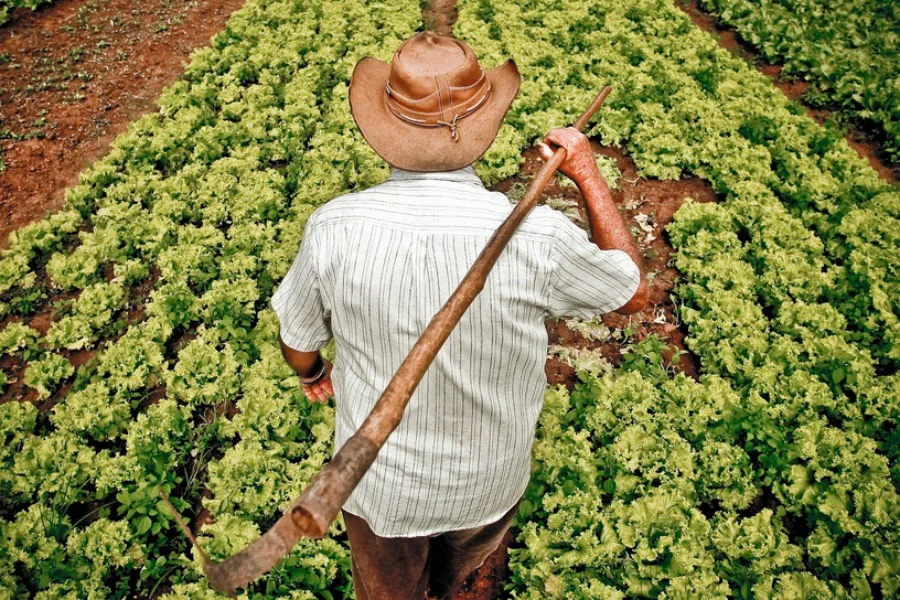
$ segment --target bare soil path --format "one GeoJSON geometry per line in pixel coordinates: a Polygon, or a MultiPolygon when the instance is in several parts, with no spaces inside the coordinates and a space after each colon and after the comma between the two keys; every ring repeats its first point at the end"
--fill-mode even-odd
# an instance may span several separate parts
{"type": "Polygon", "coordinates": [[[65,189],[76,183],[78,174],[107,151],[110,142],[140,115],[155,110],[155,101],[162,90],[180,76],[192,50],[207,44],[212,35],[222,30],[230,14],[242,5],[244,0],[61,0],[37,12],[23,11],[14,15],[13,21],[0,29],[0,162],[0,209],[0,249],[7,246],[10,232],[62,207],[65,189]]]}

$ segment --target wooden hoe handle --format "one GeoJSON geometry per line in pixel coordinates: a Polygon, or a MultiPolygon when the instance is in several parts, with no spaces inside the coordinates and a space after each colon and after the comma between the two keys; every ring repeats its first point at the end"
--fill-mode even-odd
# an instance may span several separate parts
{"type": "MultiPolygon", "coordinates": [[[[566,150],[559,147],[534,178],[527,192],[493,235],[460,284],[443,307],[433,318],[393,377],[361,427],[339,450],[269,531],[249,546],[221,563],[212,562],[201,552],[210,585],[217,591],[231,595],[275,566],[302,537],[322,538],[344,503],[368,469],[387,438],[399,424],[410,398],[430,364],[466,310],[481,291],[492,268],[519,225],[536,204],[545,187],[566,157],[566,150]]],[[[599,93],[574,125],[580,132],[600,107],[611,90],[607,85],[599,93]]]]}

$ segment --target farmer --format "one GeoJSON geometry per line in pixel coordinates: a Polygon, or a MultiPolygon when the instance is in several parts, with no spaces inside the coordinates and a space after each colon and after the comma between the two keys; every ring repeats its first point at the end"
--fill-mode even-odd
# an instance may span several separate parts
{"type": "MultiPolygon", "coordinates": [[[[553,129],[537,146],[545,161],[559,145],[568,151],[560,170],[578,185],[584,197],[594,240],[557,211],[538,205],[523,222],[488,277],[486,285],[447,340],[410,401],[401,422],[343,507],[357,598],[375,600],[420,600],[427,588],[435,598],[451,597],[464,579],[496,549],[511,522],[530,478],[530,454],[546,382],[544,368],[548,340],[544,322],[547,317],[576,316],[586,318],[612,311],[630,315],[646,306],[647,294],[638,251],[597,168],[587,138],[572,127],[553,129]]],[[[425,31],[402,43],[389,64],[367,57],[358,61],[348,91],[352,114],[366,141],[393,169],[386,183],[343,195],[322,206],[309,218],[298,254],[271,301],[281,323],[280,339],[285,359],[298,372],[306,396],[314,402],[336,397],[336,449],[360,427],[403,359],[435,313],[440,309],[512,207],[502,193],[488,191],[470,165],[489,148],[519,87],[519,73],[512,59],[485,72],[469,46],[451,37],[425,31]],[[333,337],[337,343],[334,368],[317,353],[333,337]]]]}

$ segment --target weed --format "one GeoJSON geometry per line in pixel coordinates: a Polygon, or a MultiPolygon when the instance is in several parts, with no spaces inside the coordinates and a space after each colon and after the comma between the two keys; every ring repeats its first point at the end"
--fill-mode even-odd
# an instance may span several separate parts
{"type": "Polygon", "coordinates": [[[73,62],[80,62],[84,56],[85,52],[85,48],[82,46],[77,46],[70,51],[70,60],[73,62]]]}
{"type": "Polygon", "coordinates": [[[686,352],[675,348],[670,348],[666,342],[654,334],[649,334],[642,340],[631,345],[622,352],[622,366],[625,370],[638,372],[647,378],[656,376],[665,377],[677,362],[678,357],[686,352]],[[672,350],[672,358],[667,365],[663,355],[666,350],[672,350]]]}
{"type": "Polygon", "coordinates": [[[76,20],[80,29],[85,30],[88,28],[88,22],[91,14],[98,11],[98,4],[96,1],[92,1],[79,8],[76,14],[76,20]]]}

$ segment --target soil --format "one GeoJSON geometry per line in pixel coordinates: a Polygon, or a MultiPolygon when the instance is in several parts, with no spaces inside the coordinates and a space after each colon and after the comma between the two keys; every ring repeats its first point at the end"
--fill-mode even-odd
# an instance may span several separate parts
{"type": "Polygon", "coordinates": [[[65,189],[76,183],[78,174],[107,151],[110,143],[136,118],[157,108],[155,102],[161,91],[180,77],[191,50],[207,44],[212,35],[222,30],[230,14],[242,5],[244,0],[60,0],[35,12],[22,9],[13,12],[11,22],[0,28],[0,158],[6,168],[0,167],[0,248],[7,247],[10,232],[62,207],[65,189]]]}
{"type": "Polygon", "coordinates": [[[452,27],[456,22],[458,15],[456,8],[456,0],[433,0],[423,7],[423,21],[427,29],[447,35],[451,35],[452,27]]]}
{"type": "MultiPolygon", "coordinates": [[[[702,9],[696,0],[684,3],[680,0],[675,0],[675,5],[686,13],[699,28],[713,34],[717,39],[719,46],[752,63],[764,74],[769,77],[788,99],[801,103],[810,117],[822,125],[831,118],[837,111],[826,108],[810,106],[804,102],[804,95],[810,86],[810,82],[782,77],[783,66],[768,63],[733,29],[716,21],[715,17],[702,9]]],[[[845,139],[858,155],[868,161],[881,178],[891,183],[897,183],[900,178],[900,165],[893,164],[884,152],[875,133],[864,129],[851,127],[846,130],[845,139]]]]}
{"type": "MultiPolygon", "coordinates": [[[[684,333],[676,316],[670,294],[679,276],[670,260],[673,250],[663,231],[686,198],[699,202],[716,201],[716,194],[708,183],[698,178],[667,181],[639,179],[634,162],[619,148],[602,145],[594,139],[591,144],[596,154],[614,159],[621,173],[617,188],[610,192],[623,218],[634,234],[644,259],[644,266],[649,285],[650,304],[641,312],[627,317],[613,312],[602,317],[603,324],[615,330],[631,329],[631,341],[639,341],[654,333],[671,347],[665,357],[668,361],[676,351],[683,352],[671,367],[694,377],[698,374],[698,361],[683,345],[684,333]]],[[[562,320],[552,320],[547,322],[550,344],[600,352],[613,365],[620,364],[623,343],[613,340],[602,342],[590,339],[571,329],[562,320]]],[[[587,217],[581,204],[581,194],[575,186],[561,185],[558,179],[547,187],[539,203],[553,201],[556,206],[563,202],[578,209],[578,225],[587,230],[587,217]]],[[[526,186],[544,163],[533,147],[524,153],[524,165],[519,174],[495,185],[492,189],[508,193],[516,186],[526,186]]],[[[547,377],[550,384],[563,383],[571,388],[576,382],[574,369],[556,359],[549,359],[547,366],[547,377]]]]}

